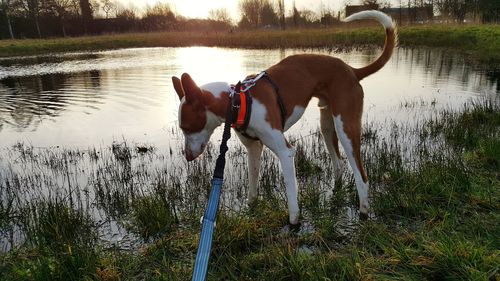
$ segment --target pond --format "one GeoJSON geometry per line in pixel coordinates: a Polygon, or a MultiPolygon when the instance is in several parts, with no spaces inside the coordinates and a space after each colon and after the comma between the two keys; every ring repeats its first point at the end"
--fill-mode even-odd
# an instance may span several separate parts
{"type": "MultiPolygon", "coordinates": [[[[152,193],[166,197],[174,214],[201,214],[206,202],[211,174],[222,129],[217,129],[205,157],[188,165],[182,156],[183,138],[178,129],[177,116],[179,101],[170,79],[187,71],[199,85],[215,81],[235,83],[251,73],[258,73],[290,55],[306,52],[335,55],[357,68],[374,60],[381,51],[367,48],[336,53],[325,50],[257,50],[193,47],[188,48],[141,48],[0,59],[0,215],[5,214],[12,221],[0,221],[0,251],[6,251],[24,239],[20,225],[27,222],[13,220],[18,216],[36,217],[39,202],[58,202],[91,215],[98,225],[101,238],[122,248],[134,248],[138,238],[127,222],[137,200],[152,193]]],[[[362,81],[365,93],[363,122],[368,129],[367,135],[388,135],[394,122],[412,127],[441,109],[458,110],[469,100],[485,97],[498,97],[500,90],[500,70],[470,63],[465,57],[442,50],[422,48],[399,48],[383,69],[362,81]]],[[[330,202],[332,186],[332,168],[318,134],[319,114],[314,98],[303,117],[287,134],[306,161],[305,173],[298,172],[300,185],[318,189],[322,202],[330,202]],[[308,178],[309,171],[322,171],[320,176],[308,178]]],[[[246,156],[234,137],[230,143],[228,185],[222,196],[221,209],[236,211],[246,206],[246,156]]],[[[274,200],[286,211],[286,203],[278,166],[268,150],[264,152],[260,196],[274,200]]],[[[354,195],[352,200],[343,206],[349,213],[358,202],[354,195]]],[[[411,138],[400,133],[401,142],[411,146],[411,138]]],[[[377,146],[364,146],[365,153],[377,146]]]]}
{"type": "MultiPolygon", "coordinates": [[[[110,51],[0,59],[0,146],[10,146],[18,142],[25,142],[37,147],[67,146],[84,148],[99,145],[108,145],[114,140],[126,139],[131,142],[146,143],[162,147],[167,147],[178,140],[178,136],[170,133],[177,128],[177,110],[179,102],[171,83],[171,76],[178,76],[187,71],[199,85],[215,81],[224,81],[235,83],[249,74],[262,71],[287,56],[303,52],[336,55],[353,66],[363,66],[374,60],[378,54],[378,50],[365,50],[334,54],[327,51],[313,50],[257,50],[193,47],[189,48],[160,48],[126,49],[110,51]]],[[[499,91],[499,72],[470,64],[463,57],[440,50],[430,49],[411,49],[399,48],[390,62],[379,72],[361,81],[365,91],[364,122],[381,121],[387,118],[414,119],[414,114],[408,114],[408,107],[414,108],[418,104],[417,115],[423,115],[430,107],[420,105],[432,105],[436,107],[457,107],[470,98],[482,95],[493,95],[499,91]]],[[[316,128],[319,120],[318,110],[314,106],[310,106],[303,119],[292,128],[291,134],[303,132],[305,128],[316,128]]]]}

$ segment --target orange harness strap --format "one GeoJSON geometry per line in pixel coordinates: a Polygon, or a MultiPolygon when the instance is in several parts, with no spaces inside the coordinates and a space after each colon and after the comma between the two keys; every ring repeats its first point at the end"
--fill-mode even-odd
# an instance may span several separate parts
{"type": "Polygon", "coordinates": [[[237,127],[238,126],[240,126],[244,125],[245,121],[246,113],[247,109],[246,102],[246,95],[244,92],[240,92],[240,107],[236,122],[237,127]]]}

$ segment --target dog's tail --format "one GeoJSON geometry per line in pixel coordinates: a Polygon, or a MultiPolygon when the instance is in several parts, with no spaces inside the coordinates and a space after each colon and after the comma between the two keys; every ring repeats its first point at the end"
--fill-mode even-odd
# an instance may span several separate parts
{"type": "Polygon", "coordinates": [[[353,68],[358,80],[361,80],[366,77],[376,72],[382,68],[386,64],[390,58],[397,43],[397,36],[396,25],[390,17],[384,13],[379,11],[373,10],[368,11],[364,11],[356,13],[343,20],[346,22],[357,20],[370,19],[374,19],[381,23],[384,27],[386,31],[386,38],[383,53],[375,61],[368,65],[359,69],[353,68]]]}

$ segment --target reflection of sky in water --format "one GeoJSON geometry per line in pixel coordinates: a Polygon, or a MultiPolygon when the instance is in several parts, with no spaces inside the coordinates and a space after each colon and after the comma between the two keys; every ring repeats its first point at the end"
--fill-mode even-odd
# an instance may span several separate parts
{"type": "MultiPolygon", "coordinates": [[[[114,140],[125,139],[132,142],[144,142],[160,146],[168,145],[170,141],[178,141],[180,137],[176,132],[178,99],[172,87],[170,77],[188,71],[199,85],[214,81],[226,81],[234,83],[251,73],[260,72],[288,55],[304,52],[299,50],[252,50],[194,47],[190,48],[164,48],[130,49],[89,53],[66,54],[62,56],[32,57],[0,60],[0,123],[1,145],[9,145],[20,140],[38,146],[66,145],[83,147],[99,145],[108,145],[114,140]]],[[[362,81],[365,92],[364,122],[383,121],[387,119],[414,120],[434,109],[429,104],[435,102],[436,108],[461,106],[468,98],[485,94],[495,95],[499,78],[494,75],[486,75],[484,70],[477,70],[464,62],[463,58],[437,50],[421,49],[400,49],[382,70],[362,81]],[[401,104],[408,104],[409,108],[401,108],[401,104]]],[[[305,134],[318,128],[318,110],[311,105],[306,112],[305,117],[290,130],[291,134],[305,134]]],[[[355,52],[336,54],[352,66],[363,66],[375,59],[380,51],[355,52]]]]}

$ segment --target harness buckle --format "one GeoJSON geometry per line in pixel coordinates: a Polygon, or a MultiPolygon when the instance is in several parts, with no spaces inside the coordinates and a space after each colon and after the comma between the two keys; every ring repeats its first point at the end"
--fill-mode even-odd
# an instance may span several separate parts
{"type": "Polygon", "coordinates": [[[245,80],[243,83],[244,88],[241,89],[242,92],[246,92],[254,86],[255,86],[256,82],[257,81],[250,81],[245,83],[245,80]]]}

